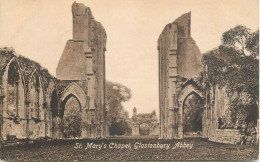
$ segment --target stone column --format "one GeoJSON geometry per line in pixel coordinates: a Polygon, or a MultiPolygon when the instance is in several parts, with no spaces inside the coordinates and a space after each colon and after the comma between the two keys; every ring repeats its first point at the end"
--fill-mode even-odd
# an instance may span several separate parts
{"type": "Polygon", "coordinates": [[[133,125],[132,130],[132,136],[136,136],[140,135],[139,130],[139,125],[133,125]]]}
{"type": "Polygon", "coordinates": [[[4,140],[3,139],[3,124],[4,120],[3,116],[4,112],[3,114],[4,110],[2,109],[4,109],[3,104],[4,96],[5,98],[4,92],[1,86],[0,88],[0,141],[4,140]]]}

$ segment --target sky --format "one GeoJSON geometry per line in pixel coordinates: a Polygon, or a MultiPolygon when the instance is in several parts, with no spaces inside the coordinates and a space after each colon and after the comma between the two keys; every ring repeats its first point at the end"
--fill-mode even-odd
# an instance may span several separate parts
{"type": "MultiPolygon", "coordinates": [[[[191,35],[196,42],[202,53],[210,50],[218,46],[221,42],[221,37],[222,33],[237,25],[241,24],[246,26],[254,31],[259,28],[259,4],[258,0],[155,0],[77,0],[76,2],[84,3],[86,6],[90,7],[96,20],[102,23],[107,33],[106,70],[106,79],[110,81],[120,83],[130,88],[133,95],[129,102],[123,104],[127,112],[128,110],[131,118],[133,107],[136,107],[138,113],[149,113],[156,109],[157,116],[159,113],[159,103],[158,62],[157,40],[164,27],[183,14],[191,11],[191,35]]],[[[18,54],[20,54],[40,63],[43,67],[47,68],[52,75],[56,76],[56,68],[67,40],[72,39],[72,20],[71,5],[75,0],[0,0],[0,47],[8,46],[12,46],[18,54]]]]}

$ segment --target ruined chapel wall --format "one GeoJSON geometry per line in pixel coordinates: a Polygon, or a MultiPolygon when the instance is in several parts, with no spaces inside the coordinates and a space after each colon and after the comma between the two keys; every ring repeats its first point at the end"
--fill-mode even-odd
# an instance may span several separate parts
{"type": "MultiPolygon", "coordinates": [[[[46,133],[46,122],[45,117],[49,115],[46,109],[44,100],[46,93],[42,83],[42,78],[45,77],[35,73],[31,74],[30,78],[25,78],[28,82],[28,86],[25,86],[25,81],[24,77],[25,75],[25,71],[27,72],[31,67],[18,66],[21,64],[21,60],[16,58],[10,61],[6,67],[4,75],[2,77],[3,82],[1,86],[4,91],[4,97],[0,99],[4,102],[0,102],[3,113],[3,126],[1,134],[1,139],[6,140],[14,137],[20,139],[28,138],[31,139],[36,139],[42,137],[49,136],[46,133]],[[15,93],[12,89],[8,83],[8,75],[11,75],[8,73],[9,65],[14,61],[18,63],[16,65],[18,68],[19,75],[18,88],[18,96],[16,95],[14,99],[12,97],[15,93]],[[13,106],[13,102],[18,102],[18,114],[16,114],[17,108],[13,106]],[[36,91],[36,77],[40,78],[39,79],[39,86],[36,91]],[[37,117],[36,112],[37,106],[39,109],[39,118],[37,117]],[[39,92],[39,96],[35,95],[37,90],[39,92]],[[38,102],[35,101],[38,100],[38,102]]],[[[34,61],[29,64],[34,64],[34,61]]],[[[47,131],[50,132],[50,130],[47,131]]]]}
{"type": "Polygon", "coordinates": [[[14,121],[10,120],[12,118],[13,120],[14,116],[19,116],[19,117],[24,119],[26,118],[25,113],[26,112],[25,107],[25,89],[22,74],[16,58],[15,58],[10,61],[6,67],[4,75],[2,77],[2,81],[3,81],[2,85],[5,97],[1,99],[3,100],[3,101],[1,106],[3,114],[3,118],[2,139],[6,140],[8,136],[13,135],[19,138],[26,138],[26,121],[24,120],[19,120],[19,123],[14,121]],[[11,63],[15,63],[15,65],[18,69],[17,68],[19,74],[18,89],[18,95],[13,85],[9,85],[8,82],[8,77],[9,73],[8,73],[11,63]],[[17,108],[16,105],[16,101],[18,98],[18,106],[17,108]],[[16,113],[17,109],[18,108],[18,114],[16,113]]]}
{"type": "Polygon", "coordinates": [[[105,116],[106,112],[105,107],[105,59],[106,41],[107,37],[106,32],[102,24],[96,21],[93,16],[90,8],[81,3],[72,3],[73,29],[73,38],[70,42],[70,46],[67,44],[63,53],[56,71],[58,79],[67,80],[87,80],[88,93],[86,94],[89,98],[89,103],[87,107],[82,108],[87,111],[87,116],[91,118],[91,122],[93,127],[95,124],[95,129],[91,129],[92,131],[91,136],[102,136],[102,137],[106,136],[106,125],[105,116]],[[76,42],[80,42],[75,48],[76,42]],[[73,59],[76,56],[78,60],[73,59]],[[79,46],[81,50],[77,50],[79,46]]]}
{"type": "Polygon", "coordinates": [[[178,40],[178,62],[177,61],[178,67],[178,74],[185,78],[192,78],[199,77],[199,75],[202,70],[202,62],[201,64],[202,55],[195,41],[191,38],[184,38],[178,40]]]}
{"type": "Polygon", "coordinates": [[[56,74],[58,79],[63,80],[79,80],[84,79],[86,78],[85,71],[85,63],[84,46],[83,41],[77,40],[69,40],[67,42],[59,62],[56,70],[56,74]]]}
{"type": "MultiPolygon", "coordinates": [[[[19,116],[17,116],[18,122],[7,113],[8,107],[12,107],[8,100],[8,95],[9,93],[7,84],[8,70],[8,66],[3,68],[4,73],[1,78],[2,87],[4,91],[4,95],[0,97],[0,115],[4,115],[4,122],[0,124],[0,133],[1,139],[7,140],[7,136],[12,136],[20,139],[25,138],[36,139],[42,137],[49,136],[58,139],[62,138],[61,129],[61,124],[62,120],[59,115],[60,111],[61,93],[58,88],[58,83],[62,82],[60,87],[61,89],[66,88],[67,82],[69,83],[76,82],[84,94],[79,94],[81,99],[83,120],[86,131],[82,133],[82,138],[91,138],[104,137],[108,135],[108,130],[105,118],[105,65],[106,33],[101,23],[94,20],[90,9],[82,4],[74,3],[72,7],[73,17],[76,19],[73,19],[73,39],[68,41],[62,54],[61,59],[56,70],[58,79],[51,76],[46,69],[42,68],[39,64],[23,57],[19,57],[18,64],[20,60],[22,66],[18,68],[20,69],[20,79],[18,86],[19,95],[18,100],[18,112],[19,116]],[[29,79],[34,71],[38,71],[40,80],[39,97],[37,97],[38,103],[36,103],[36,98],[37,94],[35,90],[35,81],[29,79]],[[53,90],[57,90],[57,108],[56,116],[51,115],[55,112],[51,106],[51,98],[53,90]],[[39,108],[39,117],[38,119],[35,113],[35,108],[38,104],[39,108]],[[49,83],[53,85],[48,87],[49,83]]],[[[15,56],[10,56],[9,63],[10,63],[11,57],[17,57],[15,56]]],[[[75,92],[72,89],[69,93],[75,92]]]]}
{"type": "Polygon", "coordinates": [[[191,12],[183,14],[172,23],[166,25],[158,39],[159,65],[159,96],[160,118],[160,138],[180,138],[182,133],[180,131],[182,127],[178,121],[182,119],[182,114],[175,112],[175,109],[179,109],[177,101],[178,93],[181,89],[181,85],[183,84],[183,80],[191,79],[199,76],[200,71],[202,70],[201,55],[200,51],[195,42],[191,37],[191,12]]]}

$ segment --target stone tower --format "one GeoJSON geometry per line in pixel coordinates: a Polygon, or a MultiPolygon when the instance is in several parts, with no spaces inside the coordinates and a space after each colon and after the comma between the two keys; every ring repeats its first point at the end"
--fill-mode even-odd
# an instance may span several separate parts
{"type": "Polygon", "coordinates": [[[191,37],[191,12],[184,14],[178,18],[172,23],[166,25],[158,40],[159,66],[159,97],[160,119],[160,138],[175,138],[178,133],[178,123],[177,119],[181,115],[175,112],[178,111],[178,105],[177,101],[178,93],[181,88],[181,84],[186,80],[197,77],[202,69],[201,57],[202,57],[201,53],[195,42],[191,37]]]}
{"type": "Polygon", "coordinates": [[[137,110],[135,106],[133,109],[133,117],[137,116],[137,110]]]}
{"type": "Polygon", "coordinates": [[[105,107],[105,61],[106,41],[107,37],[106,32],[102,25],[95,20],[89,7],[87,7],[83,4],[74,2],[72,5],[73,25],[73,39],[68,40],[61,57],[57,67],[56,72],[57,79],[61,80],[72,81],[84,81],[84,86],[82,87],[87,87],[86,96],[88,103],[85,108],[84,106],[81,111],[87,112],[88,119],[88,123],[95,123],[91,125],[100,125],[96,128],[97,136],[102,137],[106,136],[105,125],[105,116],[106,112],[105,107]]]}

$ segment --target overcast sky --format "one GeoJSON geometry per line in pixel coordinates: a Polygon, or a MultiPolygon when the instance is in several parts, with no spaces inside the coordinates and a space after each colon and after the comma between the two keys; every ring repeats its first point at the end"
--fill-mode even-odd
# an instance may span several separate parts
{"type": "MultiPolygon", "coordinates": [[[[152,112],[155,108],[157,116],[159,112],[158,83],[158,63],[157,40],[165,25],[172,22],[178,17],[185,13],[191,11],[191,35],[195,40],[202,53],[212,49],[220,44],[221,34],[225,31],[239,24],[245,25],[254,31],[258,29],[259,19],[258,0],[77,0],[91,8],[93,14],[96,20],[102,23],[107,33],[106,72],[107,80],[120,83],[128,87],[132,90],[133,96],[129,102],[124,104],[131,116],[133,107],[136,106],[138,113],[143,112],[152,112]]],[[[7,46],[12,46],[18,53],[38,62],[44,67],[48,69],[51,74],[56,75],[56,68],[61,55],[67,40],[72,39],[72,22],[71,5],[75,0],[0,0],[0,47],[7,46]]]]}

